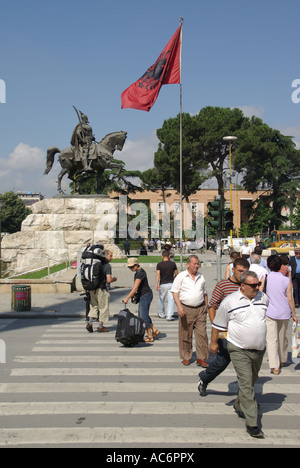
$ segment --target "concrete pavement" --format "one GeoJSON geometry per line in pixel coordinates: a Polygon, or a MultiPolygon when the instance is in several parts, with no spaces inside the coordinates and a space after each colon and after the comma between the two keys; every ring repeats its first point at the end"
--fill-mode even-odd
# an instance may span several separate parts
{"type": "MultiPolygon", "coordinates": [[[[17,312],[11,311],[11,294],[0,294],[0,318],[60,318],[85,317],[85,304],[84,297],[81,292],[77,291],[67,294],[32,294],[31,303],[31,310],[27,312],[17,312]]],[[[112,264],[113,274],[120,280],[113,284],[111,291],[110,308],[110,313],[111,317],[118,313],[123,307],[122,300],[132,288],[133,282],[133,274],[127,269],[126,265],[112,264]]],[[[217,281],[216,253],[210,251],[198,256],[203,263],[200,269],[206,280],[209,299],[217,281]]],[[[150,316],[157,317],[157,311],[158,293],[155,288],[155,276],[156,264],[143,264],[142,266],[147,272],[149,282],[154,294],[154,299],[150,311],[150,316]]],[[[226,266],[229,261],[229,256],[222,256],[222,270],[224,275],[226,266]]],[[[129,303],[128,307],[133,313],[137,313],[137,306],[129,303]]]]}

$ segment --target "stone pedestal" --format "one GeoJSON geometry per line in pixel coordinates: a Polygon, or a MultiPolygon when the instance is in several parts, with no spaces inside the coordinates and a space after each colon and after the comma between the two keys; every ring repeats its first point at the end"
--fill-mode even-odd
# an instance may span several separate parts
{"type": "Polygon", "coordinates": [[[113,200],[106,196],[100,195],[79,196],[57,196],[51,199],[45,199],[31,206],[32,213],[23,221],[21,231],[4,237],[2,241],[2,269],[5,276],[9,276],[52,265],[68,261],[73,262],[77,260],[77,252],[83,249],[89,243],[102,243],[105,247],[113,252],[114,258],[120,258],[125,257],[119,248],[114,244],[115,230],[117,225],[118,211],[118,200],[113,200]]]}

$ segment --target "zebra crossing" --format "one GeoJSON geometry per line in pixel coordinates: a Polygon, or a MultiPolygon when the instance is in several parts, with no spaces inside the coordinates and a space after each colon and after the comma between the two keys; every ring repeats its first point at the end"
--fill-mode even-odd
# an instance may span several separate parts
{"type": "Polygon", "coordinates": [[[255,441],[246,433],[244,423],[234,412],[233,405],[238,389],[235,372],[232,365],[208,387],[208,397],[200,398],[197,388],[199,368],[194,361],[188,368],[181,364],[178,353],[178,322],[159,321],[154,317],[155,324],[160,328],[161,333],[154,344],[142,343],[133,348],[125,348],[114,340],[116,318],[110,321],[111,332],[102,334],[87,334],[84,320],[57,320],[43,328],[39,337],[32,345],[29,353],[14,356],[10,371],[0,383],[0,413],[2,422],[0,430],[0,447],[7,447],[70,447],[111,447],[116,448],[149,447],[192,448],[208,447],[300,447],[300,433],[299,372],[294,365],[284,368],[279,376],[270,375],[266,356],[256,387],[256,391],[265,439],[255,441]]]}

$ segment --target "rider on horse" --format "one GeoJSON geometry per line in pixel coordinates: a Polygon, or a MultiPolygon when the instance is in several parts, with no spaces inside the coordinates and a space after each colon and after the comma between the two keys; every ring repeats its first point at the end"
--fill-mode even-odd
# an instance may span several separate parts
{"type": "Polygon", "coordinates": [[[89,124],[88,117],[80,111],[81,116],[80,123],[77,124],[73,132],[72,137],[70,143],[75,149],[75,161],[81,161],[83,165],[83,171],[92,171],[91,164],[91,160],[95,158],[96,156],[93,157],[90,153],[91,153],[92,143],[95,139],[92,128],[89,124]]]}

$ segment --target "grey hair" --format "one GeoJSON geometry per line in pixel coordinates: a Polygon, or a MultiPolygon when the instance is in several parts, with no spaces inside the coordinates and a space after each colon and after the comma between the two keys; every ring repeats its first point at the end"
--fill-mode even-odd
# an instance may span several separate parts
{"type": "Polygon", "coordinates": [[[190,263],[192,259],[193,258],[197,259],[199,262],[199,259],[197,255],[191,254],[193,255],[188,256],[188,257],[186,261],[186,263],[190,263]]]}
{"type": "Polygon", "coordinates": [[[256,254],[252,254],[254,255],[251,255],[251,263],[254,264],[260,264],[261,260],[261,259],[260,255],[256,254]]]}
{"type": "Polygon", "coordinates": [[[256,273],[252,271],[245,271],[241,274],[240,279],[240,283],[244,283],[249,276],[255,278],[255,279],[259,279],[256,273]]]}

